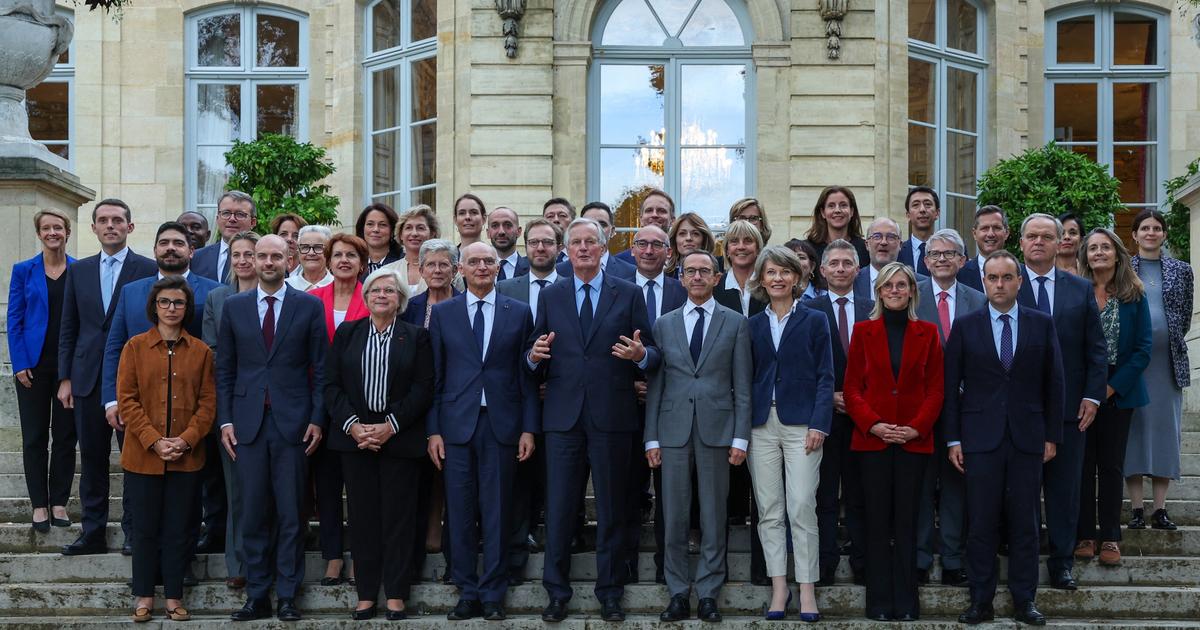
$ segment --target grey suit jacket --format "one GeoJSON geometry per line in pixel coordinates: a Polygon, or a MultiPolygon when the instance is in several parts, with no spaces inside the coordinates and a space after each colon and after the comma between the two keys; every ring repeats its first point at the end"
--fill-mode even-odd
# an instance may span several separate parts
{"type": "MultiPolygon", "coordinates": [[[[932,279],[928,278],[918,282],[918,292],[919,298],[917,312],[919,319],[937,325],[939,330],[939,339],[945,343],[946,331],[942,330],[937,311],[937,300],[932,279]]],[[[954,321],[958,321],[969,313],[984,308],[987,304],[986,295],[958,281],[955,288],[954,304],[955,308],[954,321]]]]}
{"type": "Polygon", "coordinates": [[[654,324],[654,337],[662,354],[661,366],[650,374],[646,399],[644,442],[658,441],[661,447],[684,447],[691,438],[693,425],[697,426],[699,442],[710,447],[730,447],[734,438],[749,440],[751,427],[752,356],[748,320],[729,308],[717,305],[704,340],[698,366],[692,359],[683,318],[689,304],[662,315],[654,324]]]}
{"type": "Polygon", "coordinates": [[[495,288],[499,294],[519,300],[527,304],[529,303],[529,278],[525,276],[519,276],[498,281],[495,288]]]}

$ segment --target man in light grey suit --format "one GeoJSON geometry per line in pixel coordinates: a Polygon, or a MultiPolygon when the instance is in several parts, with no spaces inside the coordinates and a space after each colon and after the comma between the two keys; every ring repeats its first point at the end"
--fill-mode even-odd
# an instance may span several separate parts
{"type": "MultiPolygon", "coordinates": [[[[935,493],[941,498],[936,502],[940,525],[938,529],[942,568],[941,584],[951,586],[968,586],[964,564],[965,542],[964,519],[965,488],[963,475],[953,467],[946,454],[946,444],[940,424],[935,427],[935,452],[933,461],[925,469],[920,505],[918,510],[917,553],[918,578],[921,583],[928,583],[930,569],[933,563],[935,493]]],[[[954,229],[942,229],[933,234],[926,243],[925,263],[932,277],[918,282],[918,318],[938,326],[939,338],[944,346],[949,337],[955,321],[987,305],[987,297],[982,293],[956,280],[966,261],[964,240],[954,229]]]]}
{"type": "Polygon", "coordinates": [[[748,319],[718,304],[712,295],[720,277],[715,257],[701,250],[684,257],[681,276],[689,298],[683,307],[659,316],[653,327],[663,357],[661,367],[651,373],[647,392],[644,436],[647,460],[652,468],[661,466],[665,522],[665,576],[672,600],[659,619],[667,623],[690,617],[688,539],[693,463],[698,478],[702,539],[694,586],[699,599],[698,617],[703,621],[718,622],[722,619],[716,603],[720,587],[726,578],[726,511],[730,466],[741,465],[745,460],[751,426],[752,361],[748,319]]]}
{"type": "Polygon", "coordinates": [[[556,261],[563,244],[563,234],[556,224],[542,218],[536,218],[527,223],[524,230],[524,238],[527,258],[529,262],[529,273],[499,281],[496,290],[501,294],[527,303],[536,318],[537,302],[541,290],[559,279],[556,269],[556,261]]]}

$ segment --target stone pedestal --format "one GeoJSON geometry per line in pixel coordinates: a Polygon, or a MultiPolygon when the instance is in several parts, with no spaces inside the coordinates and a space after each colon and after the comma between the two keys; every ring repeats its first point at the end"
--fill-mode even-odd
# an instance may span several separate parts
{"type": "MultiPolygon", "coordinates": [[[[1187,338],[1193,386],[1184,389],[1184,408],[1186,413],[1200,413],[1200,387],[1194,386],[1200,383],[1200,320],[1200,300],[1193,300],[1192,322],[1187,338]]],[[[1200,260],[1200,173],[1191,178],[1183,188],[1176,192],[1176,198],[1190,209],[1190,259],[1193,263],[1193,269],[1196,262],[1200,260]]],[[[1193,288],[1193,296],[1200,294],[1200,276],[1196,276],[1196,282],[1193,288]]]]}

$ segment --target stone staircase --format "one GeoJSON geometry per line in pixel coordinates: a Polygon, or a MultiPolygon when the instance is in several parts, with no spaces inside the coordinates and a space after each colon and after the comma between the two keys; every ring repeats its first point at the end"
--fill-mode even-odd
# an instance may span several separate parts
{"type": "MultiPolygon", "coordinates": [[[[102,628],[127,623],[133,600],[126,582],[130,575],[130,560],[117,553],[122,540],[119,524],[111,523],[107,529],[108,554],[73,558],[62,557],[57,550],[77,537],[78,525],[44,534],[33,533],[21,470],[19,430],[11,402],[11,378],[0,386],[0,626],[31,629],[102,628]]],[[[1185,419],[1183,480],[1172,487],[1169,509],[1179,531],[1124,531],[1122,567],[1104,568],[1094,562],[1078,564],[1076,576],[1082,587],[1074,593],[1045,588],[1039,592],[1038,606],[1058,628],[1200,628],[1200,415],[1185,419]]],[[[403,624],[349,621],[348,611],[357,599],[352,586],[323,587],[317,583],[325,567],[315,549],[315,534],[310,536],[305,585],[298,602],[307,619],[286,627],[331,628],[364,626],[429,628],[450,626],[444,615],[458,600],[454,589],[439,582],[446,569],[440,554],[428,557],[423,570],[424,582],[414,586],[408,609],[421,613],[403,624]]],[[[727,628],[802,627],[793,613],[791,622],[769,624],[760,619],[768,589],[749,584],[749,532],[746,526],[731,528],[729,562],[730,581],[721,594],[727,628]]],[[[195,615],[190,627],[228,627],[228,613],[243,603],[243,592],[226,589],[223,556],[201,555],[193,567],[200,584],[185,590],[185,602],[195,615]]],[[[658,626],[657,615],[669,598],[666,587],[654,583],[653,530],[648,524],[642,530],[639,583],[627,587],[624,601],[629,617],[625,625],[632,628],[658,626]]],[[[543,556],[533,552],[528,565],[526,584],[511,588],[507,604],[511,618],[505,623],[460,622],[462,628],[543,628],[539,614],[547,599],[539,581],[543,556]]],[[[826,627],[863,629],[902,624],[881,624],[862,619],[864,589],[852,584],[848,568],[843,561],[836,586],[817,590],[826,627]]],[[[934,628],[959,627],[954,618],[969,603],[966,588],[940,587],[936,562],[930,586],[921,588],[922,621],[905,627],[934,628]]],[[[571,617],[559,626],[572,629],[611,627],[598,618],[599,605],[591,591],[595,574],[594,553],[576,554],[572,568],[576,588],[571,617]]],[[[1011,614],[1011,603],[1002,586],[996,602],[999,615],[1011,614]]],[[[120,470],[115,452],[112,459],[113,493],[120,493],[120,470]]],[[[251,627],[285,627],[275,620],[246,624],[251,627]]],[[[1013,620],[1002,618],[988,627],[1015,627],[1013,620]]],[[[112,501],[112,520],[120,519],[120,500],[112,501]]],[[[159,600],[154,627],[165,626],[159,600]]],[[[78,504],[72,501],[72,521],[78,521],[78,504]]],[[[694,620],[677,626],[698,628],[704,625],[694,620]]],[[[1042,585],[1048,583],[1043,565],[1042,585]]]]}

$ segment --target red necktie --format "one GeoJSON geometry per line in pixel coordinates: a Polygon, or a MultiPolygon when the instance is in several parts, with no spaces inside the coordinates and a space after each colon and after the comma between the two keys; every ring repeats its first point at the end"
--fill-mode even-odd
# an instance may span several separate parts
{"type": "Polygon", "coordinates": [[[939,320],[943,336],[943,343],[947,339],[951,331],[952,322],[950,317],[948,303],[948,292],[943,290],[939,294],[939,299],[937,307],[939,320]]]}
{"type": "MultiPolygon", "coordinates": [[[[268,295],[265,299],[267,303],[267,309],[263,319],[262,333],[265,346],[268,353],[271,351],[275,334],[275,321],[274,304],[277,298],[268,295]]],[[[264,405],[271,406],[269,388],[265,393],[264,405]]]]}
{"type": "Polygon", "coordinates": [[[849,326],[846,306],[849,298],[843,297],[839,297],[836,301],[839,306],[838,321],[839,335],[841,344],[845,353],[848,353],[849,345],[849,326]]]}

